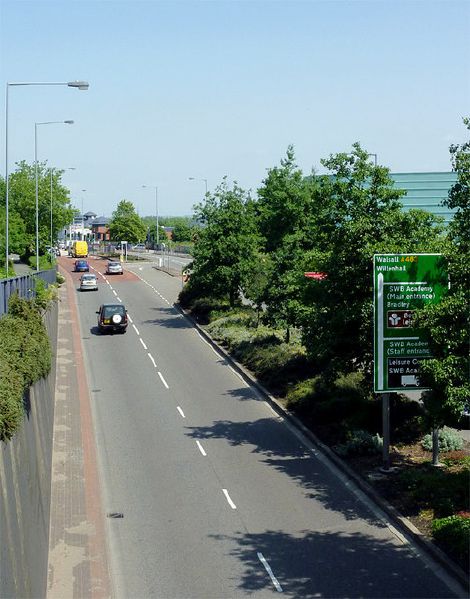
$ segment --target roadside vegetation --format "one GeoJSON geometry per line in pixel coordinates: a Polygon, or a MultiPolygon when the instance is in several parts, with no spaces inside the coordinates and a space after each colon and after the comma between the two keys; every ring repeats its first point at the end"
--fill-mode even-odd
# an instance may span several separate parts
{"type": "Polygon", "coordinates": [[[356,143],[349,152],[333,155],[321,162],[329,174],[305,176],[296,165],[292,146],[279,166],[270,169],[256,196],[225,180],[194,209],[200,226],[195,241],[189,281],[180,294],[179,302],[225,348],[325,442],[382,491],[464,567],[468,559],[469,531],[468,495],[469,469],[468,451],[448,443],[450,431],[441,445],[442,468],[437,469],[430,464],[431,454],[421,443],[433,428],[465,426],[464,409],[469,397],[469,304],[470,226],[469,143],[451,147],[452,166],[459,176],[445,203],[456,210],[453,223],[447,230],[433,214],[420,210],[403,211],[401,200],[402,192],[394,187],[387,168],[373,164],[369,153],[356,143]],[[394,393],[391,404],[392,460],[400,472],[394,477],[372,476],[381,464],[381,399],[372,393],[373,353],[372,256],[377,253],[430,253],[443,253],[447,259],[451,288],[443,304],[422,311],[419,317],[436,350],[435,358],[426,362],[425,371],[430,390],[420,404],[394,393]],[[320,278],[306,278],[304,272],[322,273],[320,278]],[[446,450],[452,448],[452,458],[445,459],[446,450]]]}
{"type": "Polygon", "coordinates": [[[12,438],[22,422],[27,404],[25,399],[28,388],[41,378],[47,376],[51,367],[52,354],[48,335],[43,320],[43,316],[49,305],[56,298],[56,288],[52,286],[46,289],[43,282],[37,279],[36,298],[30,300],[22,299],[17,294],[10,297],[8,314],[0,318],[0,441],[5,442],[12,438]]]}

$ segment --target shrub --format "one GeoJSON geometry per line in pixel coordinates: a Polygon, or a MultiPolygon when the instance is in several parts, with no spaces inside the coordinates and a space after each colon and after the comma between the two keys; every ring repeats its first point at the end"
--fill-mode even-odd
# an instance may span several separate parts
{"type": "Polygon", "coordinates": [[[65,277],[58,271],[57,270],[56,277],[56,281],[58,285],[62,285],[65,281],[65,277]]]}
{"type": "MultiPolygon", "coordinates": [[[[439,449],[440,452],[447,452],[452,451],[461,450],[463,446],[463,440],[458,434],[453,431],[449,429],[440,429],[438,437],[439,449]]],[[[421,443],[423,448],[427,451],[432,451],[432,435],[428,434],[423,438],[421,443]]]]}
{"type": "Polygon", "coordinates": [[[50,369],[52,357],[49,339],[37,303],[33,300],[24,300],[15,295],[10,298],[9,305],[9,313],[0,319],[0,439],[5,440],[11,437],[21,421],[23,413],[23,396],[25,389],[40,378],[46,376],[50,369]]]}
{"type": "Polygon", "coordinates": [[[341,456],[354,456],[371,455],[379,453],[382,451],[383,443],[383,439],[377,434],[374,435],[364,430],[353,430],[348,433],[346,442],[334,447],[335,451],[341,456]]]}
{"type": "Polygon", "coordinates": [[[452,515],[445,518],[435,519],[432,523],[432,534],[437,543],[459,563],[463,568],[467,569],[470,556],[469,554],[470,540],[470,518],[466,515],[452,515]]]}
{"type": "Polygon", "coordinates": [[[0,440],[3,441],[10,439],[19,425],[23,416],[23,404],[24,380],[20,373],[8,363],[4,354],[0,354],[0,440]]]}
{"type": "Polygon", "coordinates": [[[445,468],[436,468],[429,464],[422,465],[422,467],[404,471],[398,474],[397,480],[410,496],[419,508],[429,508],[434,510],[434,514],[439,517],[449,516],[460,510],[467,508],[469,500],[468,468],[457,472],[450,471],[445,468]]]}

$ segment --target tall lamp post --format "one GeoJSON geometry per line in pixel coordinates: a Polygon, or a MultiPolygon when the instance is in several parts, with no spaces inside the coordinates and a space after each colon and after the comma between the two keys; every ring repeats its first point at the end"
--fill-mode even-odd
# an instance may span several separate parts
{"type": "Polygon", "coordinates": [[[158,252],[159,244],[159,221],[158,200],[158,186],[156,186],[142,185],[142,188],[151,188],[155,190],[155,199],[156,221],[156,240],[157,250],[158,252]]]}
{"type": "Polygon", "coordinates": [[[191,180],[195,180],[204,181],[205,183],[205,192],[207,196],[208,190],[208,180],[204,178],[198,179],[194,177],[190,177],[187,179],[191,180]]]}
{"type": "MultiPolygon", "coordinates": [[[[53,172],[54,170],[51,166],[50,171],[50,246],[52,249],[53,243],[53,172]]],[[[56,169],[59,170],[75,170],[75,167],[67,167],[64,169],[56,169]]]]}
{"type": "Polygon", "coordinates": [[[36,247],[36,271],[39,272],[39,221],[38,180],[38,167],[37,144],[37,136],[38,126],[42,125],[57,124],[72,124],[75,122],[72,120],[66,120],[64,121],[58,121],[36,122],[35,125],[35,209],[36,213],[35,217],[36,247]]]}
{"type": "Polygon", "coordinates": [[[8,160],[8,153],[9,109],[9,88],[15,86],[47,86],[54,85],[66,86],[82,90],[88,90],[89,86],[89,83],[85,81],[73,81],[69,82],[6,82],[6,89],[5,116],[5,170],[6,192],[6,266],[6,275],[8,278],[9,236],[9,183],[8,160]]]}

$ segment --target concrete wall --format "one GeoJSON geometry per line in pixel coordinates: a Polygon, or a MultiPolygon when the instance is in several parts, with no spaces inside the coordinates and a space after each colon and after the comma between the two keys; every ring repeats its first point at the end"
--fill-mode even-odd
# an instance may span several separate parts
{"type": "MultiPolygon", "coordinates": [[[[54,406],[54,396],[56,372],[54,355],[53,354],[52,368],[47,378],[38,381],[25,396],[26,413],[23,425],[11,441],[0,445],[0,598],[37,598],[44,597],[46,593],[50,509],[51,470],[54,406]]],[[[54,354],[57,342],[58,307],[56,303],[45,317],[46,324],[54,354]]]]}

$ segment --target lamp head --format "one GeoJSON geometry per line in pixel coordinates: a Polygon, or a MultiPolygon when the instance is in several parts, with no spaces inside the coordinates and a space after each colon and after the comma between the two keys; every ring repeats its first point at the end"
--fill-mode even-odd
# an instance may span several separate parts
{"type": "Polygon", "coordinates": [[[65,119],[64,124],[74,124],[74,121],[72,120],[66,120],[65,119]]]}
{"type": "Polygon", "coordinates": [[[89,83],[85,81],[71,81],[73,82],[69,82],[66,84],[70,87],[78,88],[80,90],[88,90],[89,86],[89,83]]]}

